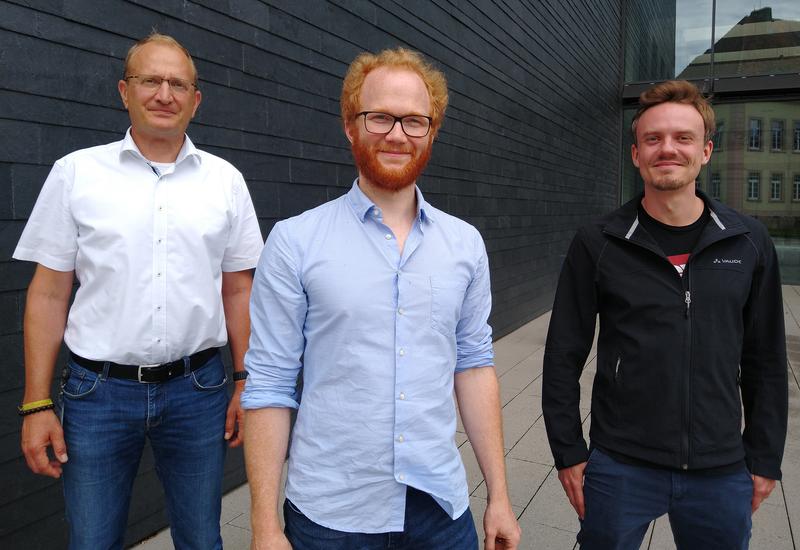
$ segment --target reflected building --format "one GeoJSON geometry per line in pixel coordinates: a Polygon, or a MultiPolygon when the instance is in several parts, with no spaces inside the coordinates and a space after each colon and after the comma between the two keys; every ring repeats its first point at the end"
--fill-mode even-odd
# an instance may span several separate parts
{"type": "MultiPolygon", "coordinates": [[[[777,101],[716,102],[714,106],[718,128],[714,139],[715,149],[708,167],[700,176],[700,186],[712,196],[744,213],[758,218],[767,226],[774,237],[800,238],[800,101],[777,101]]],[[[713,59],[711,49],[698,57],[677,78],[695,80],[711,73],[718,79],[748,75],[763,75],[800,72],[800,21],[774,18],[770,6],[752,12],[742,19],[714,44],[713,59]]]]}
{"type": "Polygon", "coordinates": [[[693,81],[705,92],[712,93],[718,128],[714,138],[715,149],[710,162],[698,177],[698,186],[712,196],[746,214],[756,217],[766,225],[775,242],[780,259],[783,281],[788,284],[800,284],[800,2],[781,2],[751,11],[752,3],[746,0],[731,0],[725,3],[683,0],[672,0],[657,6],[652,2],[631,2],[626,40],[626,80],[623,92],[624,114],[622,203],[639,193],[643,184],[638,172],[630,162],[631,137],[628,128],[637,107],[637,96],[653,82],[675,78],[693,81]],[[689,63],[677,74],[665,70],[666,60],[652,53],[654,47],[673,54],[681,67],[685,52],[694,50],[698,55],[685,57],[689,63]],[[659,17],[674,20],[671,43],[658,23],[659,17]],[[711,15],[714,9],[717,33],[712,39],[711,15]]]}
{"type": "Polygon", "coordinates": [[[626,21],[626,39],[629,46],[625,61],[624,73],[626,81],[663,80],[671,78],[674,74],[675,54],[676,3],[659,0],[642,0],[628,3],[626,21]]]}

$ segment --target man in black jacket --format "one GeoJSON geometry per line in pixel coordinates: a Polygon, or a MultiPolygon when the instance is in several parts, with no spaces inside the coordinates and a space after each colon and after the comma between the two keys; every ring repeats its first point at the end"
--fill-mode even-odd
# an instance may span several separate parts
{"type": "Polygon", "coordinates": [[[774,246],[762,224],[706,197],[694,184],[701,167],[709,162],[713,147],[714,112],[695,86],[685,81],[668,81],[643,92],[633,126],[632,160],[644,179],[644,194],[577,232],[563,266],[550,323],[544,362],[543,407],[549,441],[562,484],[582,523],[578,539],[583,549],[638,549],[650,521],[668,512],[678,549],[748,548],[752,514],[779,480],[787,420],[787,370],[779,268],[774,246]],[[592,391],[590,447],[586,446],[581,427],[579,377],[592,344],[597,314],[600,318],[596,374],[592,391]]]}

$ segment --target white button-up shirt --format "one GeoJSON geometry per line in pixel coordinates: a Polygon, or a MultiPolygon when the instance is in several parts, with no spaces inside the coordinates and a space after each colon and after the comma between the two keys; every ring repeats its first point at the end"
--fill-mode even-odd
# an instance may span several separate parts
{"type": "Polygon", "coordinates": [[[58,271],[74,270],[80,285],[70,310],[64,339],[70,350],[83,357],[125,364],[152,364],[170,361],[207,348],[225,345],[227,337],[221,294],[222,273],[255,268],[263,243],[254,208],[242,176],[230,163],[194,147],[187,135],[174,165],[152,164],[142,155],[128,132],[122,141],[76,151],[55,162],[12,257],[32,261],[58,271]]]}

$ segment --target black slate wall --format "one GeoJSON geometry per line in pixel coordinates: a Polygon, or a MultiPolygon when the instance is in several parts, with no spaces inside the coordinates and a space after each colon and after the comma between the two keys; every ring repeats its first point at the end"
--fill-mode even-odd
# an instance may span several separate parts
{"type": "MultiPolygon", "coordinates": [[[[129,123],[115,90],[126,51],[133,41],[156,28],[179,39],[194,55],[205,99],[189,132],[196,144],[233,162],[247,178],[265,236],[275,222],[344,193],[356,175],[338,117],[338,96],[343,72],[358,52],[403,44],[427,54],[445,71],[450,84],[451,104],[430,165],[419,184],[430,202],[476,225],[485,238],[490,257],[494,297],[492,324],[498,337],[549,309],[562,257],[577,225],[592,216],[608,210],[616,204],[619,161],[622,26],[620,0],[467,1],[257,0],[104,0],[0,1],[0,357],[0,526],[0,548],[62,548],[66,539],[60,483],[28,473],[19,449],[19,420],[14,413],[23,393],[22,328],[25,291],[33,266],[9,258],[52,162],[70,151],[119,139],[129,123]]],[[[131,510],[128,542],[134,542],[165,524],[163,501],[148,450],[140,469],[131,510]]],[[[226,472],[226,488],[244,480],[241,452],[230,452],[226,472]]]]}

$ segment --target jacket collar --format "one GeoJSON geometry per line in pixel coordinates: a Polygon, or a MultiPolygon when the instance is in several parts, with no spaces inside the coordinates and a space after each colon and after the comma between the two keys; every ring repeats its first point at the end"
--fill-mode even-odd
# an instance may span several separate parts
{"type": "MultiPolygon", "coordinates": [[[[749,232],[749,230],[742,221],[739,213],[725,205],[707,196],[703,191],[696,189],[696,195],[702,199],[709,210],[711,219],[703,231],[695,247],[694,253],[717,241],[733,236],[749,232]]],[[[643,197],[642,192],[605,218],[603,229],[604,233],[636,243],[658,251],[659,248],[653,239],[639,223],[638,216],[638,207],[643,197]]]]}

